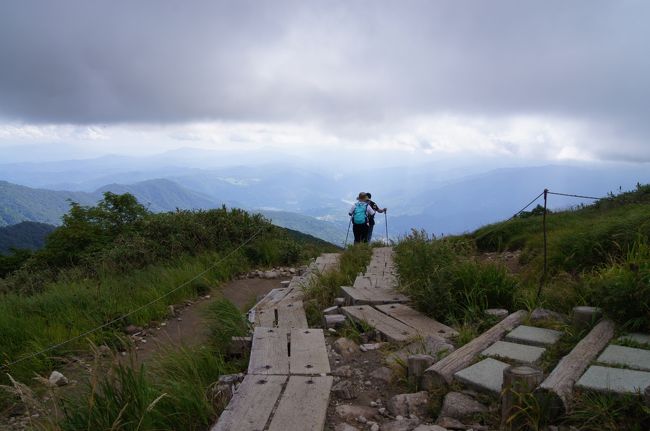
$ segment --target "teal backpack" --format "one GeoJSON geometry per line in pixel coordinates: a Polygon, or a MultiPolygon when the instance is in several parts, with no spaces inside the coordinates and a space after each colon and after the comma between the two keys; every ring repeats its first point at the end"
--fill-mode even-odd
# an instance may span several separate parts
{"type": "Polygon", "coordinates": [[[368,204],[364,202],[356,202],[353,214],[353,224],[365,224],[367,221],[367,215],[366,213],[368,204]]]}

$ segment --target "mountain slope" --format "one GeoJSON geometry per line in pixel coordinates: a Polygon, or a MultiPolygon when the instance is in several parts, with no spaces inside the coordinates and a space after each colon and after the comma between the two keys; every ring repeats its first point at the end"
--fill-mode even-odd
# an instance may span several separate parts
{"type": "Polygon", "coordinates": [[[35,250],[43,247],[46,238],[55,228],[55,226],[43,223],[26,221],[17,224],[0,228],[0,254],[8,252],[10,248],[35,250]]]}

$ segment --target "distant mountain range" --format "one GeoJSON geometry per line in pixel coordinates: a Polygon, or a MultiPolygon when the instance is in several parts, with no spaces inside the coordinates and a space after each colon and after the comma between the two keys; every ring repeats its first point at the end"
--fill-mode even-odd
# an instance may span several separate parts
{"type": "MultiPolygon", "coordinates": [[[[109,191],[116,193],[131,193],[144,205],[154,212],[171,211],[178,209],[207,209],[219,207],[223,204],[203,194],[187,189],[168,179],[145,180],[131,185],[112,184],[104,186],[90,193],[82,192],[57,191],[33,188],[0,181],[0,226],[20,226],[19,223],[26,221],[45,223],[49,225],[60,225],[62,216],[69,210],[71,201],[86,205],[92,205],[102,198],[104,192],[109,191]]],[[[257,210],[277,225],[305,233],[338,245],[342,244],[345,237],[345,228],[334,223],[299,214],[283,211],[257,210]]],[[[8,243],[7,247],[22,245],[17,243],[8,243]]],[[[27,232],[18,228],[14,232],[27,232]]],[[[18,238],[13,233],[9,238],[18,238]]]]}
{"type": "MultiPolygon", "coordinates": [[[[343,160],[340,165],[307,163],[299,159],[275,156],[265,163],[262,157],[252,158],[249,165],[235,165],[211,152],[187,150],[146,157],[107,156],[93,159],[35,163],[17,163],[0,165],[0,178],[14,184],[0,182],[0,226],[28,220],[57,224],[68,208],[68,198],[83,204],[92,204],[100,198],[103,191],[130,192],[153,211],[165,211],[177,208],[211,208],[224,205],[262,212],[279,224],[337,243],[345,239],[348,221],[347,210],[359,191],[370,191],[378,204],[389,209],[387,218],[378,217],[377,240],[385,235],[384,221],[388,221],[389,234],[393,239],[415,228],[438,234],[461,233],[511,216],[546,187],[554,191],[599,197],[633,188],[637,182],[650,183],[650,166],[646,164],[562,164],[543,166],[522,166],[494,169],[495,159],[464,164],[440,160],[436,163],[421,163],[408,166],[375,167],[368,161],[343,160]]],[[[549,202],[550,208],[563,208],[591,201],[582,199],[553,196],[549,202]]]]}

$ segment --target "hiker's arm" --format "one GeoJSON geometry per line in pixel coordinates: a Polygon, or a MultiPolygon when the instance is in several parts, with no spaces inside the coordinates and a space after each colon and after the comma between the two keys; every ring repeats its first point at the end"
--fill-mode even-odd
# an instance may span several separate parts
{"type": "Polygon", "coordinates": [[[375,215],[375,211],[369,204],[366,208],[367,215],[371,216],[375,215]]]}
{"type": "Polygon", "coordinates": [[[354,204],[350,209],[348,213],[350,217],[351,216],[352,216],[354,212],[355,208],[354,204]]]}

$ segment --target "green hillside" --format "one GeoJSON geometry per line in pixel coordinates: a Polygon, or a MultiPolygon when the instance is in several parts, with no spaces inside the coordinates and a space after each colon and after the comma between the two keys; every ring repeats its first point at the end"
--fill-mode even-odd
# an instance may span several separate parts
{"type": "Polygon", "coordinates": [[[55,226],[43,223],[26,221],[13,225],[4,227],[0,227],[0,254],[8,252],[11,248],[18,249],[23,249],[36,250],[42,248],[45,242],[45,238],[55,229],[55,226]]]}
{"type": "Polygon", "coordinates": [[[544,278],[543,217],[539,208],[507,221],[486,226],[468,235],[433,239],[423,233],[415,232],[398,245],[398,263],[402,280],[423,309],[443,320],[472,321],[471,315],[481,315],[480,309],[502,307],[509,308],[542,306],[567,313],[576,305],[594,305],[602,307],[606,314],[629,330],[650,330],[650,185],[638,185],[636,190],[614,196],[571,210],[548,213],[547,218],[547,272],[544,278]],[[434,303],[431,297],[446,298],[434,303]]]}

